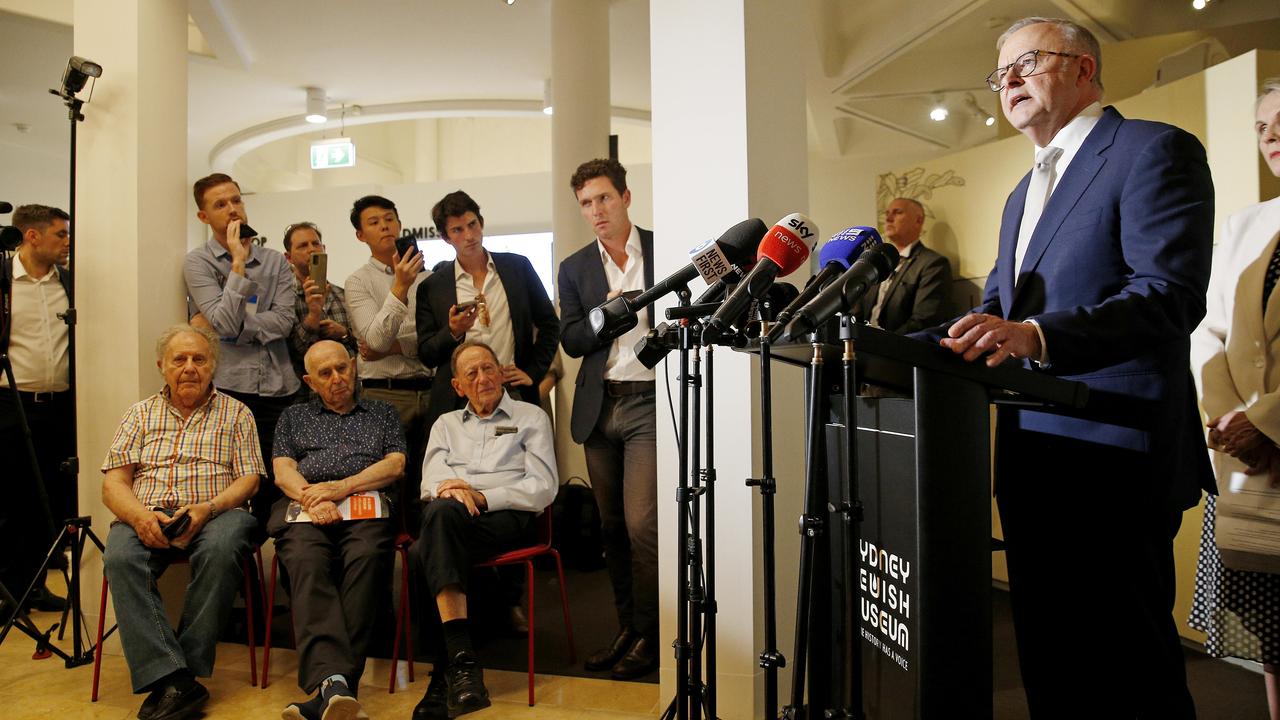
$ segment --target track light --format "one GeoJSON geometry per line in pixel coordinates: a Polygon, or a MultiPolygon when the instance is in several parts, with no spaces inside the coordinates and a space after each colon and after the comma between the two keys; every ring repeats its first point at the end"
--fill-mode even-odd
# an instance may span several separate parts
{"type": "Polygon", "coordinates": [[[946,120],[949,115],[949,112],[943,104],[939,103],[930,110],[929,116],[931,120],[938,122],[946,120]]]}
{"type": "Polygon", "coordinates": [[[1209,0],[1192,0],[1192,8],[1198,11],[1204,10],[1207,7],[1209,0]]]}
{"type": "Polygon", "coordinates": [[[321,124],[327,122],[326,96],[324,90],[320,88],[310,87],[306,88],[307,95],[306,104],[306,121],[315,124],[321,124]]]}
{"type": "Polygon", "coordinates": [[[984,126],[991,127],[995,125],[996,121],[992,115],[981,108],[977,103],[972,94],[967,93],[962,101],[965,108],[971,115],[982,122],[984,126]]]}

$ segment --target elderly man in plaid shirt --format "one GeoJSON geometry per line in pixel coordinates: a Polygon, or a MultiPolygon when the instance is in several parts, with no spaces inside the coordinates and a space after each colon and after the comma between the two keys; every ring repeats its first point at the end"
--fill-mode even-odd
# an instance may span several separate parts
{"type": "Polygon", "coordinates": [[[250,537],[258,522],[245,509],[264,471],[254,419],[247,406],[212,387],[220,342],[210,330],[177,325],[164,332],[157,343],[157,362],[166,386],[158,393],[132,406],[124,415],[103,463],[103,504],[119,518],[110,526],[103,568],[110,583],[122,645],[135,693],[150,692],[137,716],[141,720],[177,720],[195,715],[210,694],[195,678],[212,675],[216,641],[242,580],[240,557],[252,548],[250,537]],[[181,620],[176,633],[170,626],[155,582],[171,562],[184,557],[190,560],[192,578],[187,588],[181,620]],[[190,517],[188,528],[168,538],[163,528],[185,515],[190,517]]]}

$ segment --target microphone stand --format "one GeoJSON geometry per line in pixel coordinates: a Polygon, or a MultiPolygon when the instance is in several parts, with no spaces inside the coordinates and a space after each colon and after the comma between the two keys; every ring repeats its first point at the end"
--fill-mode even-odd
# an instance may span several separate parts
{"type": "Polygon", "coordinates": [[[764,567],[764,649],[759,656],[759,666],[765,670],[765,720],[773,720],[777,717],[778,695],[778,669],[786,666],[786,658],[777,650],[776,582],[775,518],[774,497],[776,490],[776,480],[773,475],[772,399],[770,343],[767,328],[762,328],[759,345],[760,357],[762,477],[747,480],[745,485],[759,487],[762,504],[762,551],[764,567]]]}
{"type": "Polygon", "coordinates": [[[826,712],[826,718],[832,719],[860,720],[863,716],[864,698],[861,630],[855,606],[856,582],[858,571],[855,561],[864,514],[858,480],[856,435],[857,431],[856,395],[857,387],[856,355],[852,336],[856,320],[850,312],[840,317],[840,337],[843,346],[842,361],[844,394],[843,399],[845,470],[843,481],[843,498],[838,504],[828,503],[828,509],[837,516],[843,527],[842,560],[845,593],[842,611],[844,615],[845,641],[841,649],[845,671],[840,692],[844,707],[826,712]]]}

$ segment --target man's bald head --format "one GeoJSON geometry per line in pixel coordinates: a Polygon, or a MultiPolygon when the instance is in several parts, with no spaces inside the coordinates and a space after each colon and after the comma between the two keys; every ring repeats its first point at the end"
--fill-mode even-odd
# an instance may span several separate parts
{"type": "Polygon", "coordinates": [[[356,367],[355,362],[344,346],[331,340],[323,340],[311,345],[304,357],[304,364],[306,371],[303,380],[320,398],[327,408],[335,412],[342,413],[349,412],[354,405],[354,399],[356,367]]]}

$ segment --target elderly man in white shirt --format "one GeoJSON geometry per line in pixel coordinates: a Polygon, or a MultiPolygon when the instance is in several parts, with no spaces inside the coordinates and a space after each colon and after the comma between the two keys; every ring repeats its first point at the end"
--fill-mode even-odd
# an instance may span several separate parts
{"type": "Polygon", "coordinates": [[[423,698],[414,711],[414,720],[453,717],[487,707],[490,703],[479,662],[472,647],[467,618],[467,579],[472,564],[504,551],[532,543],[534,518],[554,500],[559,485],[549,417],[535,404],[515,401],[503,388],[503,369],[493,350],[486,344],[468,341],[458,346],[451,356],[452,387],[469,401],[466,408],[442,415],[432,428],[424,459],[421,495],[425,505],[419,538],[412,548],[442,624],[444,651],[423,698]]]}

